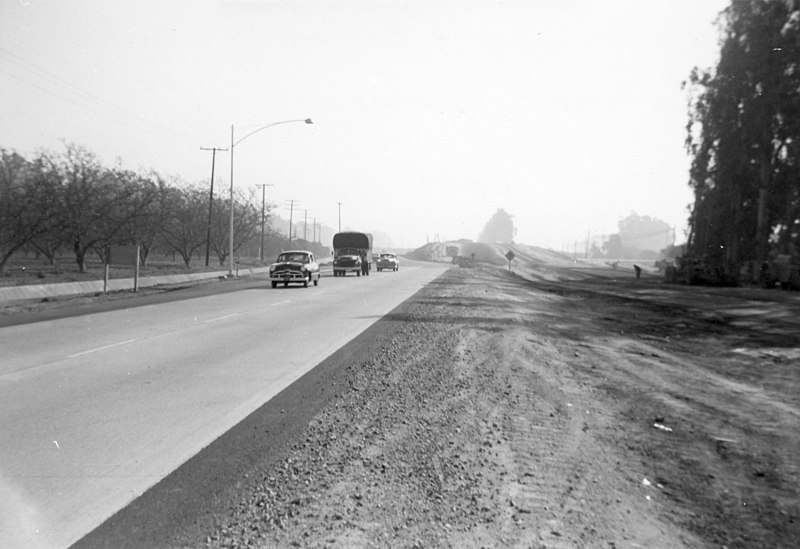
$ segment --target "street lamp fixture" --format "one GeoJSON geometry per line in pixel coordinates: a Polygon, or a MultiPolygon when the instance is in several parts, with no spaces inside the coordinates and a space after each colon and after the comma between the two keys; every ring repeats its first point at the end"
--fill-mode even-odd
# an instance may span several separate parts
{"type": "Polygon", "coordinates": [[[304,119],[295,119],[276,122],[262,126],[254,130],[237,140],[235,140],[235,134],[234,125],[231,125],[230,167],[230,215],[229,238],[229,276],[233,276],[234,272],[234,262],[233,258],[234,252],[234,155],[234,147],[254,134],[271,127],[282,124],[300,122],[307,124],[314,124],[310,118],[304,119]]]}

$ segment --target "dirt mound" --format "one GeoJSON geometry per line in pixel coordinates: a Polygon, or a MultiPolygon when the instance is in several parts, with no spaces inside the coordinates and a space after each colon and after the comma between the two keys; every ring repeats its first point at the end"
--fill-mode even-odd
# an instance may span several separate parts
{"type": "Polygon", "coordinates": [[[514,244],[509,247],[515,254],[519,260],[534,263],[558,266],[570,266],[574,264],[574,260],[565,254],[535,246],[531,246],[523,244],[514,244]]]}
{"type": "Polygon", "coordinates": [[[427,261],[452,262],[452,257],[448,252],[448,248],[456,248],[458,257],[473,258],[475,262],[496,265],[505,265],[507,261],[504,255],[511,247],[511,245],[478,243],[463,241],[452,241],[429,243],[411,252],[408,256],[413,259],[427,261]]]}
{"type": "Polygon", "coordinates": [[[427,261],[452,262],[452,255],[447,252],[455,248],[459,257],[474,258],[475,262],[501,266],[507,265],[506,253],[510,251],[514,253],[517,264],[527,267],[547,266],[562,267],[574,265],[574,260],[567,255],[540,247],[514,243],[478,243],[467,240],[460,240],[431,243],[427,244],[411,252],[407,256],[412,259],[427,261]]]}

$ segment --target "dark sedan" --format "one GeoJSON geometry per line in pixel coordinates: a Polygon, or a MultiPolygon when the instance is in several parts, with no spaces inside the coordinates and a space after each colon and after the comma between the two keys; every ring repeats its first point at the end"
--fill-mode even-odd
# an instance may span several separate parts
{"type": "Polygon", "coordinates": [[[275,262],[269,268],[269,273],[272,287],[276,288],[279,283],[283,283],[285,288],[290,283],[301,283],[306,287],[311,283],[318,285],[320,277],[320,273],[319,266],[315,260],[312,252],[301,250],[294,250],[292,251],[285,251],[280,254],[275,262]]]}

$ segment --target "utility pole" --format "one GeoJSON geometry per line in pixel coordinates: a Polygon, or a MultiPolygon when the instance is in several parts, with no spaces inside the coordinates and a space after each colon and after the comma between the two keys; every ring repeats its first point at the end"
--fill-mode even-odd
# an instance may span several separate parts
{"type": "Polygon", "coordinates": [[[342,202],[338,202],[338,232],[341,232],[341,208],[342,202]]]}
{"type": "Polygon", "coordinates": [[[589,258],[590,244],[591,236],[591,232],[590,230],[587,234],[585,249],[585,259],[588,260],[589,258]]]}
{"type": "Polygon", "coordinates": [[[288,248],[286,249],[291,249],[292,237],[293,217],[293,213],[295,205],[296,200],[290,200],[290,214],[288,242],[288,248]]]}
{"type": "Polygon", "coordinates": [[[307,243],[307,225],[308,209],[304,209],[304,239],[307,243]]]}
{"type": "Polygon", "coordinates": [[[265,190],[266,186],[274,186],[271,184],[260,184],[255,186],[262,188],[262,201],[261,230],[261,234],[259,255],[259,259],[262,263],[264,259],[264,253],[265,219],[265,190]]]}
{"type": "Polygon", "coordinates": [[[206,250],[205,261],[205,266],[208,267],[209,265],[210,245],[211,229],[213,202],[214,176],[215,168],[215,156],[217,151],[227,151],[227,148],[211,147],[213,148],[200,147],[201,150],[212,150],[212,165],[210,189],[207,228],[206,250]]]}
{"type": "Polygon", "coordinates": [[[312,240],[313,238],[313,243],[315,243],[317,242],[316,223],[317,218],[315,216],[313,219],[313,235],[312,240]]]}

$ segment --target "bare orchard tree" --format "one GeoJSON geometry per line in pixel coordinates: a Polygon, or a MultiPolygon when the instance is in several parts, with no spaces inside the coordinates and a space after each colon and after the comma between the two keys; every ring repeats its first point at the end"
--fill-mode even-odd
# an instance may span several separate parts
{"type": "Polygon", "coordinates": [[[118,240],[122,243],[136,244],[140,246],[140,259],[143,266],[147,266],[148,259],[152,250],[160,244],[164,243],[164,228],[169,216],[169,182],[156,173],[140,174],[128,172],[126,176],[138,186],[139,190],[133,198],[134,203],[140,204],[141,207],[136,208],[136,213],[129,219],[118,240]]]}
{"type": "Polygon", "coordinates": [[[200,249],[206,243],[206,229],[207,203],[204,191],[184,185],[182,186],[170,186],[165,189],[164,202],[159,206],[163,207],[162,213],[165,217],[161,233],[168,246],[180,255],[185,264],[186,268],[190,267],[192,255],[200,249]]]}
{"type": "Polygon", "coordinates": [[[62,251],[65,244],[62,232],[56,228],[58,227],[54,225],[52,229],[42,233],[32,240],[31,244],[37,254],[43,255],[48,261],[49,265],[55,265],[58,254],[62,251]]]}
{"type": "Polygon", "coordinates": [[[118,240],[120,234],[132,218],[148,204],[152,197],[144,198],[137,181],[133,178],[129,177],[129,173],[103,167],[94,155],[84,148],[68,144],[66,154],[55,162],[55,168],[59,174],[63,197],[63,210],[62,229],[66,238],[72,245],[78,267],[81,272],[86,272],[86,254],[91,250],[98,250],[107,245],[118,240]]]}
{"type": "MultiPolygon", "coordinates": [[[[234,240],[233,244],[234,254],[247,242],[260,234],[261,226],[261,199],[253,188],[246,194],[239,192],[235,193],[234,208],[234,240]]],[[[220,198],[216,198],[213,205],[211,240],[211,249],[216,253],[220,266],[224,265],[228,258],[230,243],[229,235],[230,225],[230,201],[220,198]]],[[[268,205],[267,210],[271,209],[273,205],[268,205]]]]}
{"type": "Polygon", "coordinates": [[[56,207],[57,180],[44,164],[38,160],[32,163],[16,153],[0,148],[0,273],[12,255],[24,247],[33,245],[36,239],[48,233],[52,226],[56,207]]]}

